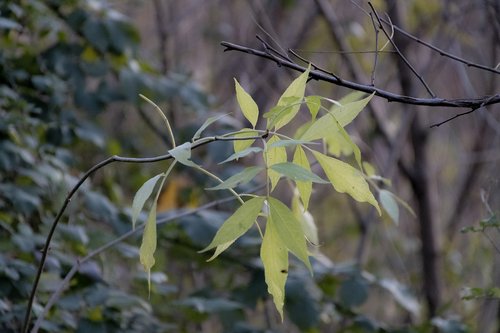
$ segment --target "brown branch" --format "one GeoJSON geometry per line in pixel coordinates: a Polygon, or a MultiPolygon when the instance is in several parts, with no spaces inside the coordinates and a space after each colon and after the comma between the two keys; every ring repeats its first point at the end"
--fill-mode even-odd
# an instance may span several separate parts
{"type": "MultiPolygon", "coordinates": [[[[410,70],[419,80],[423,85],[431,97],[435,98],[436,96],[430,88],[424,79],[416,70],[410,63],[400,50],[396,44],[393,39],[382,25],[381,19],[372,4],[368,2],[369,5],[372,10],[379,25],[379,27],[388,39],[400,58],[410,70]]],[[[392,22],[390,22],[392,28],[392,22]]]]}
{"type": "MultiPolygon", "coordinates": [[[[484,104],[484,106],[500,103],[500,95],[482,97],[478,97],[466,99],[446,99],[437,97],[433,98],[421,98],[410,96],[406,96],[387,91],[373,86],[350,81],[322,72],[313,69],[310,73],[310,77],[315,80],[327,82],[354,90],[369,93],[374,93],[378,96],[383,98],[390,102],[396,102],[404,104],[418,105],[436,107],[469,108],[477,108],[484,104]]],[[[224,41],[220,44],[225,47],[225,51],[238,51],[273,61],[279,66],[289,68],[301,72],[306,71],[306,68],[295,63],[285,60],[263,51],[248,47],[224,41]]]]}

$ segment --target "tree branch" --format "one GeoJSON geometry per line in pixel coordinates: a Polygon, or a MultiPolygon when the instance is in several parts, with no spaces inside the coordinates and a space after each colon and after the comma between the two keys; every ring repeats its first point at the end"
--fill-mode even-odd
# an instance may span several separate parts
{"type": "MultiPolygon", "coordinates": [[[[418,105],[436,107],[467,108],[473,109],[481,106],[485,106],[500,103],[500,94],[489,96],[464,99],[427,98],[421,98],[410,96],[406,96],[387,91],[376,87],[346,80],[336,76],[317,70],[310,71],[310,77],[315,80],[327,82],[354,90],[369,93],[374,93],[378,96],[383,98],[390,102],[396,102],[404,104],[418,105]]],[[[224,41],[220,44],[225,47],[225,51],[238,51],[273,61],[279,66],[293,69],[300,72],[304,72],[306,68],[295,63],[281,58],[267,52],[244,46],[224,41]]]]}

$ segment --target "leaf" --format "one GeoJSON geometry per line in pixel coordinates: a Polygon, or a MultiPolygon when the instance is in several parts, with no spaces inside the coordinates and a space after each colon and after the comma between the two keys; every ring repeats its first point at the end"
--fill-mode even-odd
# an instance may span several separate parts
{"type": "Polygon", "coordinates": [[[299,198],[295,191],[292,201],[292,211],[294,215],[299,221],[301,224],[304,235],[309,242],[314,245],[318,245],[319,243],[318,229],[311,214],[306,210],[304,208],[300,203],[299,198]]]}
{"type": "Polygon", "coordinates": [[[262,151],[263,149],[259,147],[250,147],[238,152],[231,155],[225,160],[217,164],[222,164],[226,163],[230,161],[237,160],[248,155],[262,151]]]}
{"type": "Polygon", "coordinates": [[[380,207],[370,190],[368,185],[361,172],[348,164],[337,159],[325,155],[318,152],[312,152],[320,164],[336,191],[349,194],[356,200],[360,202],[367,202],[374,206],[380,215],[381,215],[380,207]]]}
{"type": "Polygon", "coordinates": [[[281,239],[290,252],[291,252],[307,266],[312,274],[312,268],[310,264],[305,237],[300,222],[295,217],[288,207],[275,198],[269,197],[268,200],[270,213],[268,214],[272,220],[281,239]]]}
{"type": "Polygon", "coordinates": [[[261,212],[264,199],[263,197],[256,197],[247,201],[240,207],[227,219],[217,232],[211,243],[205,248],[198,252],[202,253],[219,246],[237,239],[247,231],[255,221],[260,212],[261,212]]]}
{"type": "Polygon", "coordinates": [[[276,124],[294,111],[294,107],[299,106],[300,109],[301,98],[292,96],[293,97],[288,97],[284,99],[284,105],[277,105],[273,107],[270,111],[263,115],[268,120],[266,129],[272,129],[276,124]]]}
{"type": "Polygon", "coordinates": [[[136,193],[133,200],[132,209],[132,219],[133,229],[135,229],[135,225],[140,213],[142,210],[146,201],[150,197],[155,186],[160,178],[164,174],[158,174],[145,182],[136,193]]]}
{"type": "Polygon", "coordinates": [[[306,104],[311,114],[312,120],[315,120],[318,113],[320,109],[321,105],[321,97],[319,96],[306,96],[305,99],[306,104]]]}
{"type": "MultiPolygon", "coordinates": [[[[312,182],[308,181],[296,181],[296,185],[302,202],[305,210],[307,211],[312,190],[312,182]]],[[[311,170],[309,162],[305,153],[301,146],[297,146],[293,158],[293,163],[294,163],[309,171],[311,170]]]]}
{"type": "Polygon", "coordinates": [[[233,244],[235,240],[233,240],[228,242],[227,242],[217,246],[215,252],[214,250],[214,254],[206,261],[209,262],[213,260],[217,257],[224,251],[228,248],[233,244]]]}
{"type": "Polygon", "coordinates": [[[358,276],[353,276],[347,280],[343,281],[340,286],[339,291],[339,297],[342,304],[348,308],[356,307],[361,305],[367,300],[368,296],[368,285],[365,280],[358,276]]]}
{"type": "Polygon", "coordinates": [[[264,168],[256,166],[246,168],[240,172],[230,177],[222,183],[214,187],[208,188],[206,190],[219,190],[233,188],[239,185],[245,184],[251,181],[255,176],[261,172],[264,168]]]}
{"type": "Polygon", "coordinates": [[[316,120],[301,137],[302,140],[311,141],[324,138],[332,131],[338,130],[336,122],[338,122],[342,128],[344,127],[352,121],[366,106],[373,96],[373,94],[364,99],[346,104],[341,107],[334,105],[331,109],[329,113],[316,120]]]}
{"type": "Polygon", "coordinates": [[[241,109],[243,114],[247,120],[251,123],[254,129],[258,120],[259,112],[257,105],[253,99],[241,86],[236,79],[234,79],[235,83],[236,95],[238,103],[241,109]]]}
{"type": "Polygon", "coordinates": [[[317,183],[328,184],[329,182],[324,180],[315,174],[308,170],[294,163],[284,162],[285,163],[280,163],[272,165],[271,169],[283,175],[296,181],[305,181],[317,183]]]}
{"type": "MultiPolygon", "coordinates": [[[[287,161],[287,155],[285,147],[275,147],[273,148],[267,149],[266,158],[266,164],[268,168],[275,164],[281,163],[287,161]]],[[[281,176],[281,174],[273,170],[268,170],[268,176],[271,182],[271,192],[275,188],[281,176]]],[[[269,139],[267,144],[270,145],[281,140],[275,135],[269,139]]]]}
{"type": "Polygon", "coordinates": [[[363,169],[366,175],[370,177],[376,175],[376,170],[374,166],[370,163],[366,161],[365,161],[362,163],[363,169]]]}
{"type": "Polygon", "coordinates": [[[196,140],[200,138],[202,132],[209,126],[213,123],[224,117],[228,115],[229,114],[223,114],[225,115],[221,115],[210,117],[207,119],[205,121],[196,132],[193,136],[192,139],[192,140],[196,140]]]}
{"type": "MultiPolygon", "coordinates": [[[[233,143],[234,152],[237,153],[244,150],[252,145],[255,141],[256,140],[234,140],[233,143]]],[[[258,132],[250,129],[244,128],[246,129],[243,129],[239,132],[234,134],[233,137],[243,137],[254,136],[258,135],[258,132]]]]}
{"type": "MultiPolygon", "coordinates": [[[[306,71],[293,81],[285,91],[282,95],[278,101],[277,106],[286,106],[292,104],[288,98],[293,97],[297,99],[302,100],[304,96],[306,83],[308,79],[310,70],[310,65],[306,71]]],[[[300,104],[291,107],[289,112],[278,121],[277,121],[275,125],[275,129],[277,130],[282,127],[289,123],[296,115],[300,108],[300,104]]]]}
{"type": "Polygon", "coordinates": [[[268,292],[272,295],[274,304],[283,321],[283,310],[285,294],[285,285],[288,275],[288,251],[277,231],[272,216],[269,216],[266,226],[265,232],[261,247],[260,254],[264,268],[265,280],[268,287],[268,292]]]}
{"type": "Polygon", "coordinates": [[[284,147],[295,146],[304,144],[317,145],[317,143],[307,141],[303,140],[285,139],[287,140],[280,140],[268,145],[268,148],[280,147],[284,147]]]}
{"type": "Polygon", "coordinates": [[[140,261],[148,275],[148,290],[151,291],[151,269],[155,263],[154,254],[156,249],[157,243],[156,220],[156,209],[157,207],[155,202],[152,207],[147,219],[143,234],[142,242],[140,248],[139,253],[140,257],[140,261]]]}
{"type": "Polygon", "coordinates": [[[168,151],[178,162],[187,166],[194,167],[198,167],[198,165],[194,163],[191,159],[191,146],[192,146],[190,142],[185,142],[185,143],[174,148],[168,151]]]}
{"type": "Polygon", "coordinates": [[[394,197],[392,193],[386,190],[383,189],[379,191],[379,200],[382,206],[387,213],[395,224],[398,225],[399,221],[399,208],[397,202],[394,197]]]}
{"type": "Polygon", "coordinates": [[[378,281],[379,286],[383,288],[392,294],[392,295],[399,305],[412,314],[416,316],[420,313],[421,308],[417,298],[411,292],[410,288],[400,283],[396,280],[388,279],[382,279],[378,281]]]}

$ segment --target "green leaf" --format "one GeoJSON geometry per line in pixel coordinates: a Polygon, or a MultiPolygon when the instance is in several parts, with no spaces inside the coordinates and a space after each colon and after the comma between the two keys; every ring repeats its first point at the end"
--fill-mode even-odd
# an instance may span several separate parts
{"type": "Polygon", "coordinates": [[[292,199],[292,211],[294,215],[301,224],[304,235],[309,242],[314,245],[318,245],[319,243],[318,229],[311,214],[300,204],[299,200],[299,196],[295,193],[292,199]]]}
{"type": "Polygon", "coordinates": [[[206,190],[219,190],[233,188],[239,185],[245,184],[249,182],[258,174],[265,168],[257,166],[253,166],[247,168],[236,174],[230,177],[222,183],[214,187],[208,188],[206,190]]]}
{"type": "Polygon", "coordinates": [[[185,143],[174,148],[168,151],[178,162],[187,166],[194,167],[198,167],[198,165],[194,163],[191,159],[191,146],[192,146],[190,142],[185,142],[185,143]]]}
{"type": "Polygon", "coordinates": [[[361,305],[367,300],[368,296],[368,285],[365,280],[358,276],[353,276],[347,280],[343,281],[339,289],[339,298],[343,305],[349,308],[356,307],[361,305]]]}
{"type": "Polygon", "coordinates": [[[140,257],[140,261],[148,275],[148,290],[151,291],[151,269],[155,263],[154,254],[156,249],[157,243],[156,220],[156,210],[157,206],[155,201],[152,207],[150,212],[144,229],[142,241],[139,252],[140,257]]]}
{"type": "Polygon", "coordinates": [[[315,120],[318,113],[321,107],[321,97],[319,96],[306,96],[305,99],[306,104],[311,114],[312,120],[315,120]]]}
{"type": "Polygon", "coordinates": [[[285,294],[285,286],[288,274],[288,251],[284,243],[279,235],[274,223],[272,216],[269,216],[260,252],[261,259],[264,267],[265,280],[268,287],[268,292],[272,295],[275,306],[280,315],[283,321],[283,310],[285,294]]]}
{"type": "Polygon", "coordinates": [[[247,120],[251,123],[254,129],[258,120],[259,112],[257,105],[253,99],[241,86],[236,79],[234,79],[235,83],[236,93],[237,100],[243,114],[247,120]]]}
{"type": "MultiPolygon", "coordinates": [[[[305,210],[307,211],[312,190],[312,181],[296,181],[296,185],[302,201],[305,210]]],[[[311,170],[309,162],[305,153],[301,146],[297,146],[296,150],[293,157],[293,163],[294,163],[309,171],[311,170]]]]}
{"type": "MultiPolygon", "coordinates": [[[[252,145],[255,141],[256,140],[234,140],[233,143],[234,152],[237,153],[244,150],[252,145]]],[[[243,129],[239,132],[234,134],[233,137],[242,137],[255,136],[259,134],[258,132],[250,129],[244,128],[246,129],[243,129]]]]}
{"type": "Polygon", "coordinates": [[[133,227],[135,230],[135,225],[139,215],[143,208],[145,203],[152,193],[158,181],[163,174],[159,174],[146,181],[136,193],[133,200],[132,209],[132,221],[133,227]]]}
{"type": "MultiPolygon", "coordinates": [[[[282,163],[287,161],[287,155],[285,147],[275,147],[273,148],[268,148],[266,155],[266,164],[268,168],[275,164],[282,163]]],[[[281,176],[281,174],[273,170],[268,170],[268,176],[271,182],[271,192],[275,188],[281,176]]],[[[269,139],[267,143],[269,146],[281,140],[275,135],[269,139]]]]}
{"type": "MultiPolygon", "coordinates": [[[[287,88],[278,101],[277,106],[287,106],[291,104],[289,98],[292,97],[299,100],[302,100],[304,96],[306,83],[308,79],[310,71],[310,65],[306,71],[293,81],[288,88],[287,88]]],[[[275,123],[275,128],[277,130],[290,122],[296,115],[300,108],[300,104],[291,107],[289,112],[275,123]]]]}
{"type": "Polygon", "coordinates": [[[263,149],[259,147],[250,147],[238,152],[231,155],[225,160],[217,164],[222,164],[226,163],[230,161],[237,160],[248,155],[262,151],[263,149]]]}
{"type": "Polygon", "coordinates": [[[209,126],[213,123],[224,117],[228,115],[229,114],[223,114],[225,115],[221,115],[210,117],[208,118],[196,132],[193,136],[192,139],[192,140],[196,140],[200,138],[202,132],[209,126]]]}
{"type": "Polygon", "coordinates": [[[329,182],[324,180],[315,174],[308,170],[294,163],[286,162],[271,165],[271,169],[283,175],[296,181],[305,181],[317,183],[328,184],[329,182]]]}
{"type": "Polygon", "coordinates": [[[317,143],[307,141],[303,140],[286,139],[284,140],[280,140],[268,145],[268,148],[280,147],[284,147],[295,146],[304,144],[317,145],[317,143]]]}
{"type": "Polygon", "coordinates": [[[392,193],[386,190],[383,189],[379,191],[379,200],[382,206],[396,225],[399,223],[399,208],[397,202],[392,193]]]}
{"type": "Polygon", "coordinates": [[[228,218],[217,232],[213,240],[207,247],[200,251],[200,253],[204,252],[229,242],[233,242],[247,231],[255,221],[261,211],[264,200],[264,197],[256,197],[247,201],[235,211],[235,213],[228,218]]]}
{"type": "Polygon", "coordinates": [[[268,201],[270,213],[270,217],[273,221],[280,238],[288,249],[291,252],[306,265],[312,274],[312,268],[310,264],[306,241],[301,224],[287,206],[275,198],[269,197],[268,201]]]}
{"type": "Polygon", "coordinates": [[[320,164],[336,191],[349,194],[356,200],[360,202],[367,202],[374,206],[380,215],[381,215],[380,207],[370,190],[368,185],[361,172],[348,164],[337,159],[325,155],[318,152],[312,152],[320,164]]]}
{"type": "Polygon", "coordinates": [[[334,105],[331,109],[329,113],[316,120],[305,132],[301,137],[302,140],[311,141],[326,137],[333,131],[338,130],[337,121],[341,127],[344,127],[352,121],[366,106],[373,96],[373,94],[364,99],[346,104],[341,107],[334,105]]]}
{"type": "Polygon", "coordinates": [[[268,120],[266,129],[272,129],[276,124],[289,115],[294,111],[294,108],[298,106],[300,109],[301,98],[291,96],[293,97],[288,97],[284,99],[284,105],[279,105],[275,106],[268,112],[263,116],[268,120]]]}

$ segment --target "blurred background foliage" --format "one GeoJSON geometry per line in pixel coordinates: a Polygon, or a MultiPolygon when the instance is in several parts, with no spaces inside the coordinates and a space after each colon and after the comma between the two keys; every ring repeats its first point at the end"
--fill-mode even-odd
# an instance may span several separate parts
{"type": "MultiPolygon", "coordinates": [[[[319,187],[314,194],[311,210],[320,231],[320,246],[313,261],[314,277],[295,261],[286,288],[285,322],[281,324],[267,293],[258,252],[259,235],[251,231],[215,262],[206,263],[206,256],[195,253],[206,245],[236,204],[227,200],[176,219],[175,215],[223,198],[223,194],[203,191],[214,184],[201,175],[178,168],[167,183],[159,202],[160,219],[158,259],[152,277],[152,292],[148,299],[146,276],[138,262],[138,236],[133,236],[98,254],[91,252],[131,230],[129,207],[134,193],[145,180],[165,169],[165,165],[111,165],[95,175],[73,200],[53,241],[35,304],[33,322],[42,315],[45,306],[72,268],[78,271],[44,317],[39,330],[46,332],[275,332],[499,332],[498,290],[500,277],[498,223],[496,216],[500,208],[498,169],[499,114],[479,112],[426,134],[426,170],[434,201],[432,210],[439,261],[440,301],[436,312],[429,315],[425,298],[418,220],[403,212],[397,227],[386,216],[380,221],[344,197],[319,187]],[[359,259],[360,246],[367,248],[359,259]]],[[[289,48],[344,77],[354,76],[331,31],[320,1],[269,1],[137,0],[115,1],[53,0],[0,1],[0,332],[19,332],[45,236],[68,191],[85,170],[111,154],[139,157],[163,154],[169,147],[165,131],[153,110],[138,97],[141,92],[164,108],[172,124],[178,142],[187,141],[206,117],[233,112],[207,135],[247,127],[236,112],[232,77],[237,77],[255,98],[262,110],[268,110],[295,73],[284,71],[272,63],[243,54],[224,53],[218,42],[226,40],[259,47],[257,33],[278,47],[289,48]]],[[[499,5],[493,1],[428,1],[411,0],[398,7],[406,27],[415,34],[461,56],[495,66],[499,58],[499,5]]],[[[444,97],[465,97],[498,92],[498,75],[470,71],[419,49],[411,50],[410,58],[444,97]]],[[[393,179],[393,191],[418,208],[420,200],[402,171],[390,171],[387,162],[398,147],[387,143],[377,126],[376,117],[368,113],[349,128],[364,154],[380,173],[393,179]]],[[[373,59],[374,40],[372,22],[352,1],[326,1],[337,13],[345,44],[359,53],[349,54],[361,73],[369,78],[373,59]]],[[[225,179],[241,169],[241,163],[222,168],[216,164],[230,154],[231,144],[215,143],[197,151],[195,158],[225,179]]],[[[372,100],[391,138],[405,125],[405,106],[372,100]]],[[[392,51],[380,53],[376,84],[397,91],[398,73],[392,51]]],[[[311,81],[309,92],[337,99],[348,93],[345,89],[311,81]]],[[[433,110],[420,117],[424,128],[453,114],[451,110],[433,110]]],[[[403,135],[400,145],[402,163],[412,163],[414,157],[403,135]]],[[[380,11],[389,10],[391,1],[372,1],[380,11]]],[[[277,187],[284,200],[290,199],[286,186],[277,187]]]]}

